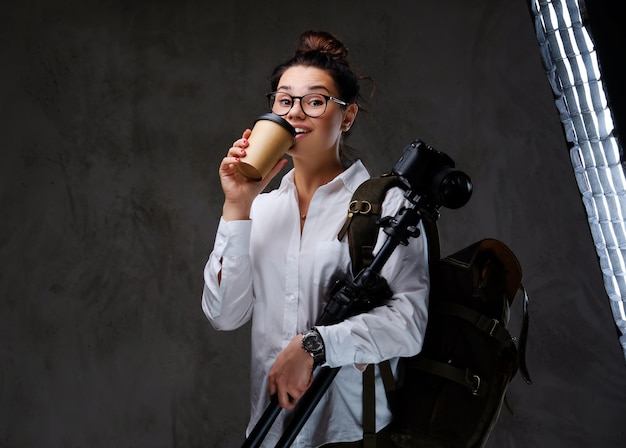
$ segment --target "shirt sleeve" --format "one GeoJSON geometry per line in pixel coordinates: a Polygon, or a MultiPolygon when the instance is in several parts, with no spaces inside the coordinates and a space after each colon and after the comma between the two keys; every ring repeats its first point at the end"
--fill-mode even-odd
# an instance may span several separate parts
{"type": "Polygon", "coordinates": [[[252,271],[249,253],[251,226],[251,220],[239,221],[226,221],[220,219],[213,250],[204,268],[204,285],[202,297],[202,309],[210,322],[217,330],[232,330],[238,328],[247,322],[251,317],[253,305],[252,271]]]}
{"type": "MultiPolygon", "coordinates": [[[[427,243],[423,227],[420,222],[420,236],[410,239],[408,246],[398,245],[381,270],[381,274],[387,281],[393,293],[392,298],[382,305],[375,308],[368,312],[351,317],[340,323],[334,325],[317,327],[325,343],[326,357],[326,364],[332,368],[350,364],[366,364],[375,363],[401,356],[413,356],[421,350],[428,316],[428,298],[430,283],[429,276],[427,243]]],[[[401,192],[392,190],[383,203],[383,216],[393,216],[404,202],[401,192]]],[[[380,229],[376,246],[375,253],[379,250],[386,238],[386,234],[380,229]]]]}

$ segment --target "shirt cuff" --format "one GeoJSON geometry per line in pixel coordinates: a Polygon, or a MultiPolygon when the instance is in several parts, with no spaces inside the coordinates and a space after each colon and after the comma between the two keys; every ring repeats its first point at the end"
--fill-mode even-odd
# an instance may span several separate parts
{"type": "Polygon", "coordinates": [[[346,321],[343,325],[321,326],[316,326],[324,342],[326,361],[326,365],[333,367],[337,367],[348,364],[354,361],[355,350],[352,346],[350,334],[351,333],[350,326],[346,321]]]}
{"type": "Polygon", "coordinates": [[[220,218],[216,236],[214,251],[220,257],[224,256],[228,257],[233,256],[244,256],[249,254],[250,239],[252,220],[244,220],[226,221],[222,218],[220,218]]]}

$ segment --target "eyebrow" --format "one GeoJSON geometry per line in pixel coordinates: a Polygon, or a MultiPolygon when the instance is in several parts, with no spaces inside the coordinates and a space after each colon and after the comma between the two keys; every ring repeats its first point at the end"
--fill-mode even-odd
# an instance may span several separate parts
{"type": "MultiPolygon", "coordinates": [[[[315,85],[309,87],[309,91],[311,92],[317,90],[323,90],[330,94],[330,91],[326,86],[322,85],[315,85]]],[[[292,89],[291,86],[278,86],[276,91],[284,90],[289,91],[292,89]]]]}

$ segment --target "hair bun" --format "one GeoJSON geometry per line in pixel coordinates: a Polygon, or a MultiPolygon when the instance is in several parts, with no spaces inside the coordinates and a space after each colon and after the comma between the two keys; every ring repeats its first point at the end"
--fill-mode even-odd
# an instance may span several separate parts
{"type": "Polygon", "coordinates": [[[309,30],[303,33],[300,37],[298,45],[296,49],[295,56],[299,56],[308,53],[316,52],[329,55],[333,59],[338,62],[348,65],[348,50],[340,40],[330,33],[322,31],[309,30]]]}

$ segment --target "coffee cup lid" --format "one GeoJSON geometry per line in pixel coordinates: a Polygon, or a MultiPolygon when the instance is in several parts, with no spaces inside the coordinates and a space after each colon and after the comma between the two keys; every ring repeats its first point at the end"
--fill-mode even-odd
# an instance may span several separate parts
{"type": "Polygon", "coordinates": [[[255,122],[262,120],[267,120],[272,121],[280,125],[284,128],[295,138],[296,134],[295,128],[286,120],[280,116],[274,113],[266,113],[258,117],[255,122]]]}

